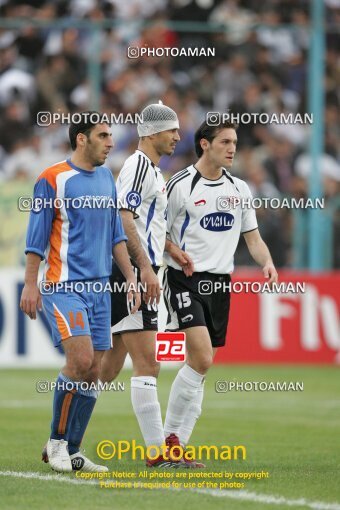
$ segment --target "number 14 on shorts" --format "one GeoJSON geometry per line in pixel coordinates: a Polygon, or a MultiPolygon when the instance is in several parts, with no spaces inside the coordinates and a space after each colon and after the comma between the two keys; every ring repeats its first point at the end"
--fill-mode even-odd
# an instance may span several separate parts
{"type": "Polygon", "coordinates": [[[184,332],[157,332],[155,337],[156,341],[155,342],[156,350],[155,355],[156,361],[172,361],[181,362],[185,361],[185,344],[186,336],[184,332]]]}

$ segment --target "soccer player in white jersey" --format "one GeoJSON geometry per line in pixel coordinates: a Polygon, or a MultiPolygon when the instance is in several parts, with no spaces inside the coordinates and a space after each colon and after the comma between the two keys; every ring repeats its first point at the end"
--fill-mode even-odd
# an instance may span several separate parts
{"type": "MultiPolygon", "coordinates": [[[[127,248],[139,283],[148,285],[140,309],[133,316],[124,293],[116,293],[125,279],[118,267],[114,265],[112,270],[111,285],[113,289],[111,318],[112,330],[112,349],[103,356],[100,380],[107,382],[113,380],[123,364],[127,350],[132,358],[133,366],[133,376],[131,380],[131,401],[146,445],[159,447],[164,444],[164,432],[160,406],[157,394],[157,379],[160,364],[155,361],[155,333],[158,328],[157,306],[160,298],[160,288],[157,273],[163,261],[166,231],[166,221],[165,216],[167,203],[165,182],[158,166],[161,156],[172,154],[180,138],[178,133],[179,125],[176,112],[161,103],[148,105],[142,112],[143,122],[138,125],[139,143],[137,151],[126,160],[117,180],[117,190],[123,226],[128,238],[127,248]]],[[[147,467],[176,467],[174,463],[160,456],[153,460],[148,458],[147,467]]]]}
{"type": "MultiPolygon", "coordinates": [[[[167,183],[168,204],[166,253],[165,258],[167,265],[164,276],[164,296],[168,311],[167,331],[186,330],[187,361],[177,374],[171,388],[164,427],[168,447],[179,445],[185,448],[197,420],[201,413],[205,376],[213,361],[217,348],[225,345],[229,313],[230,296],[228,291],[230,276],[234,269],[234,255],[242,233],[250,253],[255,261],[263,268],[263,272],[269,283],[276,282],[278,277],[270,253],[259,232],[254,209],[241,206],[239,199],[250,199],[251,194],[247,184],[242,180],[233,176],[229,172],[236,152],[237,138],[235,125],[227,122],[213,127],[205,121],[195,133],[195,149],[199,159],[195,164],[174,175],[167,183]],[[183,251],[189,255],[192,261],[184,260],[183,251]]],[[[206,467],[197,463],[197,467],[206,467]]]]}

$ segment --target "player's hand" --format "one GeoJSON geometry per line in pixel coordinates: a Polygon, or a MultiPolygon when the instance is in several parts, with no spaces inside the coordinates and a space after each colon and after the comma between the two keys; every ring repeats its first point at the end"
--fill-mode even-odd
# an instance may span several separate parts
{"type": "Polygon", "coordinates": [[[268,262],[263,268],[263,273],[265,278],[268,279],[268,283],[271,285],[278,282],[278,274],[274,265],[272,262],[268,262]]]}
{"type": "Polygon", "coordinates": [[[42,312],[42,306],[41,295],[38,286],[35,284],[28,284],[26,283],[23,289],[20,302],[20,309],[32,319],[35,320],[36,318],[36,313],[37,309],[42,312]]]}
{"type": "Polygon", "coordinates": [[[131,311],[132,314],[136,313],[140,307],[141,303],[141,295],[139,291],[138,290],[137,281],[134,275],[132,275],[134,276],[127,280],[127,290],[128,302],[133,304],[131,311]]]}
{"type": "Polygon", "coordinates": [[[154,272],[151,266],[141,269],[140,275],[141,273],[141,282],[144,287],[146,285],[147,291],[143,293],[143,299],[145,303],[151,305],[155,304],[159,304],[160,301],[161,291],[160,285],[158,277],[154,272]]]}
{"type": "Polygon", "coordinates": [[[170,255],[177,264],[180,265],[184,273],[187,277],[192,276],[192,275],[194,271],[194,264],[192,260],[188,254],[173,243],[170,244],[171,248],[169,252],[170,255]]]}

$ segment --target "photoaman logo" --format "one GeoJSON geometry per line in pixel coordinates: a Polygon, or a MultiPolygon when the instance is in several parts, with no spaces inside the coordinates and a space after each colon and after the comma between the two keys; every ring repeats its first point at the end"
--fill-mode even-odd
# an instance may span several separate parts
{"type": "Polygon", "coordinates": [[[155,344],[156,351],[155,355],[156,361],[172,361],[181,362],[185,361],[185,332],[157,332],[155,339],[156,339],[155,344]]]}

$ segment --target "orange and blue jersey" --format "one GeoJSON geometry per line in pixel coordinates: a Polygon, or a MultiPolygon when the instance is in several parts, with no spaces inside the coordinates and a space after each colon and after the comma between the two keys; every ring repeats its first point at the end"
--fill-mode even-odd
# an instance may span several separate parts
{"type": "Polygon", "coordinates": [[[31,252],[37,254],[46,261],[44,280],[55,282],[61,282],[87,280],[106,277],[111,274],[112,262],[112,249],[115,244],[127,240],[122,224],[118,209],[112,206],[116,201],[116,192],[114,180],[110,170],[104,166],[96,167],[94,171],[89,171],[76,167],[69,159],[49,167],[40,174],[34,188],[34,199],[42,199],[43,207],[34,207],[30,214],[25,253],[31,252]],[[102,206],[107,202],[110,206],[102,206]]]}

